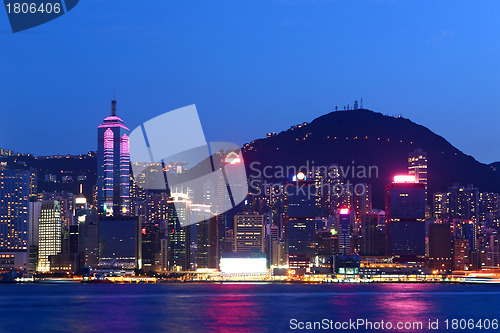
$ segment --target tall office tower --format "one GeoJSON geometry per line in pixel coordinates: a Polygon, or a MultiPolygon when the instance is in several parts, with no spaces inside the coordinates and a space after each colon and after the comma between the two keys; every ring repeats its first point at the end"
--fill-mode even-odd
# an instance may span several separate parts
{"type": "Polygon", "coordinates": [[[373,211],[364,215],[361,222],[361,243],[360,254],[364,256],[380,256],[384,255],[385,251],[385,229],[384,225],[385,215],[375,211],[373,211]]]}
{"type": "MultiPolygon", "coordinates": [[[[76,252],[80,252],[80,267],[87,267],[98,268],[98,260],[99,248],[97,216],[95,209],[91,209],[85,197],[82,192],[82,186],[80,186],[80,194],[75,199],[75,223],[77,223],[78,237],[77,243],[78,247],[76,252]]],[[[75,230],[74,226],[70,226],[75,230]]]]}
{"type": "Polygon", "coordinates": [[[28,211],[29,205],[30,185],[30,171],[24,166],[20,164],[4,161],[0,161],[0,254],[15,259],[4,262],[0,262],[0,269],[22,269],[27,270],[29,267],[28,248],[29,216],[28,211]]]}
{"type": "Polygon", "coordinates": [[[50,265],[49,256],[56,255],[62,251],[62,240],[63,222],[61,218],[61,211],[60,202],[53,200],[47,200],[42,202],[41,207],[39,221],[39,238],[38,242],[39,246],[38,253],[38,265],[37,270],[40,272],[46,272],[50,271],[50,265]]]}
{"type": "Polygon", "coordinates": [[[211,217],[210,219],[199,223],[197,229],[197,251],[196,255],[197,269],[218,269],[218,232],[217,217],[211,217]]]}
{"type": "Polygon", "coordinates": [[[453,270],[471,270],[470,258],[469,241],[466,239],[455,239],[453,242],[453,270]]]}
{"type": "Polygon", "coordinates": [[[338,228],[337,226],[338,231],[339,249],[339,253],[345,255],[351,255],[351,220],[352,218],[350,210],[347,208],[343,208],[339,210],[338,223],[338,228]]]}
{"type": "Polygon", "coordinates": [[[244,213],[238,214],[234,217],[234,252],[257,252],[264,253],[264,216],[257,213],[244,213]]]}
{"type": "Polygon", "coordinates": [[[179,219],[184,219],[189,222],[189,218],[191,202],[187,194],[183,193],[172,193],[171,197],[168,201],[167,239],[168,240],[166,252],[167,254],[167,269],[173,271],[190,270],[190,227],[181,227],[179,219]]]}
{"type": "Polygon", "coordinates": [[[433,223],[429,225],[429,249],[427,265],[430,269],[436,270],[440,272],[444,272],[452,270],[453,261],[452,252],[452,236],[450,224],[446,223],[433,223]]]}
{"type": "Polygon", "coordinates": [[[371,185],[369,184],[358,184],[355,191],[353,188],[349,202],[350,206],[345,206],[342,208],[349,208],[353,213],[354,221],[352,233],[356,236],[360,236],[361,232],[361,225],[365,215],[372,210],[372,200],[371,196],[372,192],[371,185]]]}
{"type": "Polygon", "coordinates": [[[149,192],[146,193],[143,201],[137,202],[137,214],[141,217],[142,225],[142,252],[143,266],[145,270],[154,269],[159,265],[161,250],[161,239],[165,237],[167,217],[168,213],[168,195],[165,193],[155,193],[149,192]]]}
{"type": "Polygon", "coordinates": [[[386,236],[386,251],[388,255],[394,256],[394,261],[399,262],[421,262],[425,261],[426,248],[425,243],[425,185],[421,183],[417,183],[414,176],[394,176],[394,182],[386,186],[385,190],[386,236]]]}
{"type": "Polygon", "coordinates": [[[414,175],[416,183],[421,183],[425,185],[425,196],[427,201],[428,174],[428,164],[427,153],[422,151],[421,149],[416,149],[416,150],[408,154],[408,167],[409,175],[414,175]]]}
{"type": "Polygon", "coordinates": [[[198,267],[198,260],[200,256],[198,254],[199,246],[199,233],[203,231],[201,225],[212,217],[211,209],[211,205],[198,204],[192,203],[190,207],[190,211],[189,215],[190,221],[190,225],[185,228],[189,228],[189,237],[188,242],[190,249],[190,261],[189,266],[191,270],[196,270],[198,267]]]}
{"type": "Polygon", "coordinates": [[[142,269],[142,252],[141,248],[142,244],[142,237],[140,217],[131,217],[121,216],[123,217],[100,218],[98,223],[99,245],[99,267],[110,269],[142,269]]]}
{"type": "Polygon", "coordinates": [[[98,126],[98,169],[97,188],[98,192],[97,196],[99,216],[130,216],[130,165],[128,128],[124,124],[123,120],[116,115],[116,101],[113,99],[111,115],[105,118],[102,124],[98,126]]]}
{"type": "Polygon", "coordinates": [[[315,255],[315,251],[313,247],[315,239],[315,211],[315,195],[310,195],[315,193],[315,182],[307,180],[304,174],[300,173],[294,177],[295,181],[289,182],[285,185],[286,207],[286,215],[285,238],[287,243],[288,255],[289,268],[308,269],[311,258],[315,255]]]}
{"type": "Polygon", "coordinates": [[[79,250],[81,253],[81,266],[86,267],[97,268],[99,263],[99,233],[97,212],[92,209],[85,208],[77,211],[78,226],[79,232],[79,250]]]}
{"type": "Polygon", "coordinates": [[[276,266],[279,265],[279,239],[280,241],[279,232],[279,227],[276,225],[272,225],[272,223],[269,227],[269,234],[267,238],[267,249],[268,261],[268,265],[272,266],[272,265],[276,266]]]}

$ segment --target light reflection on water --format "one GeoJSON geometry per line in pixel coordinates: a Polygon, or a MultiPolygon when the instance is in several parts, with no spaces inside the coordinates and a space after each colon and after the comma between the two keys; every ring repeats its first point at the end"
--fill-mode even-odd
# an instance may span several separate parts
{"type": "Polygon", "coordinates": [[[324,284],[318,285],[290,284],[200,284],[112,285],[0,285],[0,332],[188,332],[275,332],[288,331],[290,319],[295,318],[301,321],[319,321],[325,318],[337,321],[361,318],[374,321],[421,321],[427,323],[427,319],[466,318],[499,318],[498,309],[500,302],[500,287],[491,285],[395,284],[366,284],[354,285],[324,284]]]}

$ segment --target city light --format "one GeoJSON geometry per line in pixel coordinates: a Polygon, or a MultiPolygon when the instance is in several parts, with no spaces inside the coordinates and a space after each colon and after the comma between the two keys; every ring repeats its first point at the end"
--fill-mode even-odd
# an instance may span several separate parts
{"type": "Polygon", "coordinates": [[[416,179],[414,175],[398,175],[394,176],[394,183],[416,183],[416,179]]]}
{"type": "Polygon", "coordinates": [[[266,258],[222,258],[220,264],[221,271],[226,274],[233,274],[256,273],[267,273],[267,262],[266,258]]]}

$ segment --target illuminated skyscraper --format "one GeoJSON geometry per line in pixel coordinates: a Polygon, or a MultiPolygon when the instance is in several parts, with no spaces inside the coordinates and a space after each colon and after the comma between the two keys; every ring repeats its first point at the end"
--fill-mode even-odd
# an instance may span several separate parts
{"type": "Polygon", "coordinates": [[[111,115],[105,118],[102,124],[98,126],[98,171],[97,188],[98,212],[100,216],[130,216],[130,165],[128,128],[124,124],[123,120],[116,115],[116,101],[113,99],[111,115]]]}
{"type": "Polygon", "coordinates": [[[288,252],[288,263],[290,268],[300,268],[305,269],[309,267],[311,257],[315,255],[315,250],[313,246],[315,239],[315,196],[309,194],[316,192],[312,190],[315,186],[315,183],[306,179],[304,173],[300,173],[294,177],[295,181],[289,182],[285,185],[285,191],[287,206],[287,211],[285,232],[288,252]]]}
{"type": "Polygon", "coordinates": [[[196,269],[211,268],[213,269],[218,268],[218,231],[217,218],[213,217],[208,220],[199,223],[197,227],[197,241],[196,264],[196,269]]]}
{"type": "Polygon", "coordinates": [[[343,208],[339,210],[338,228],[337,226],[338,231],[339,249],[340,254],[347,255],[347,256],[351,254],[351,214],[348,208],[343,208]]]}
{"type": "Polygon", "coordinates": [[[54,200],[47,200],[42,202],[38,225],[39,231],[39,238],[38,243],[39,247],[38,252],[38,265],[37,270],[41,272],[48,272],[50,269],[50,265],[49,256],[56,255],[62,251],[62,239],[63,221],[61,217],[61,207],[59,202],[54,200]]]}
{"type": "Polygon", "coordinates": [[[253,252],[255,251],[264,253],[264,216],[257,213],[243,213],[241,214],[237,214],[234,218],[234,252],[253,252]]]}
{"type": "Polygon", "coordinates": [[[22,165],[4,161],[0,161],[0,251],[4,257],[13,258],[11,267],[7,262],[0,261],[0,269],[16,268],[17,269],[28,269],[28,246],[29,216],[28,212],[30,189],[30,171],[22,165]]]}
{"type": "Polygon", "coordinates": [[[414,175],[416,183],[421,183],[425,185],[425,195],[427,201],[427,197],[428,175],[427,168],[428,166],[427,153],[422,151],[421,149],[417,149],[409,154],[408,157],[408,169],[409,175],[414,175]]]}
{"type": "Polygon", "coordinates": [[[167,256],[167,269],[175,271],[186,270],[190,270],[190,227],[181,227],[179,220],[184,219],[189,220],[190,216],[191,202],[187,194],[183,193],[172,193],[171,198],[168,202],[167,238],[167,248],[162,250],[162,255],[165,256],[165,251],[167,256]]]}
{"type": "Polygon", "coordinates": [[[30,191],[29,185],[30,183],[30,172],[20,165],[4,162],[0,162],[0,222],[0,251],[27,251],[28,247],[28,207],[30,191]]]}
{"type": "Polygon", "coordinates": [[[421,183],[417,183],[415,176],[396,176],[393,183],[386,186],[385,190],[386,210],[386,244],[387,254],[394,256],[394,261],[408,262],[421,261],[425,260],[426,249],[425,244],[425,185],[421,183]]]}

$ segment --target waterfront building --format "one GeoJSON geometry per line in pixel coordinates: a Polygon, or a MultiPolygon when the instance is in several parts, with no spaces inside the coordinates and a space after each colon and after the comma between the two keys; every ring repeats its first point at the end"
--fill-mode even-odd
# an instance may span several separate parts
{"type": "Polygon", "coordinates": [[[372,211],[362,216],[361,227],[361,239],[360,254],[363,256],[381,256],[385,254],[385,212],[372,211]]]}
{"type": "Polygon", "coordinates": [[[37,271],[42,272],[50,272],[50,264],[49,257],[56,255],[62,251],[63,221],[61,217],[61,206],[59,202],[54,200],[44,200],[41,205],[40,214],[38,224],[38,260],[37,271]]]}
{"type": "Polygon", "coordinates": [[[8,162],[2,159],[0,162],[0,259],[3,254],[5,260],[0,261],[0,269],[6,269],[29,270],[29,256],[28,252],[29,246],[29,208],[30,182],[31,172],[26,166],[18,163],[8,162]]]}
{"type": "Polygon", "coordinates": [[[299,269],[307,269],[312,258],[315,254],[315,250],[313,247],[315,239],[315,211],[316,213],[315,205],[316,197],[310,193],[315,193],[315,182],[307,180],[304,174],[300,172],[294,177],[295,181],[289,182],[285,185],[286,207],[286,222],[285,235],[287,244],[288,256],[288,264],[290,268],[299,269]]]}
{"type": "Polygon", "coordinates": [[[339,253],[347,256],[351,254],[351,234],[352,216],[350,210],[346,208],[339,209],[337,230],[338,230],[339,253]]]}
{"type": "Polygon", "coordinates": [[[190,269],[190,230],[189,226],[185,227],[181,227],[180,220],[186,221],[190,221],[190,217],[191,201],[186,193],[177,192],[171,194],[171,197],[168,201],[167,239],[168,240],[166,252],[167,252],[167,268],[171,271],[185,271],[190,269]]]}
{"type": "Polygon", "coordinates": [[[218,261],[219,256],[218,251],[218,232],[217,217],[211,217],[211,218],[202,222],[198,223],[197,228],[197,242],[196,265],[196,269],[218,269],[218,261]]]}
{"type": "Polygon", "coordinates": [[[425,239],[425,185],[421,183],[417,183],[414,176],[403,175],[405,176],[396,176],[393,183],[387,185],[385,189],[386,212],[386,253],[394,257],[394,261],[405,262],[424,262],[426,252],[425,239]]]}
{"type": "Polygon", "coordinates": [[[127,217],[123,216],[121,217],[100,218],[98,226],[99,234],[99,267],[107,269],[142,269],[142,241],[141,222],[139,217],[127,217]]]}
{"type": "Polygon", "coordinates": [[[429,249],[427,265],[430,269],[440,272],[444,272],[451,271],[453,266],[452,243],[452,236],[450,224],[446,223],[431,223],[429,226],[429,249]]]}

